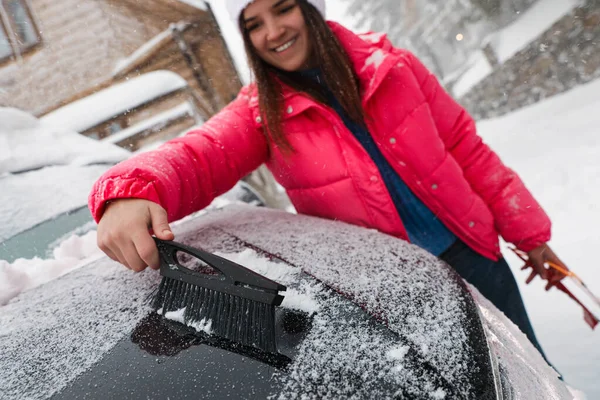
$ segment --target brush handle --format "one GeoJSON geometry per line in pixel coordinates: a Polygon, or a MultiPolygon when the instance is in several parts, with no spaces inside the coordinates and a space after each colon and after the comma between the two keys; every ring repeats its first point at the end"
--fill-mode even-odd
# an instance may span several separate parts
{"type": "Polygon", "coordinates": [[[278,291],[285,291],[286,287],[234,262],[205,251],[172,241],[165,241],[154,237],[160,256],[160,269],[161,275],[188,283],[214,290],[269,304],[280,305],[284,296],[278,295],[278,291]],[[181,251],[202,261],[221,273],[218,277],[211,276],[193,271],[179,263],[176,254],[181,251]]]}

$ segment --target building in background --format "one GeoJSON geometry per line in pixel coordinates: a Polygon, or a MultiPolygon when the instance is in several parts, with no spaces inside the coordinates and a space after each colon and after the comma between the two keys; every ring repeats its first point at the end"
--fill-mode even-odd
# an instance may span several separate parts
{"type": "Polygon", "coordinates": [[[0,105],[18,108],[39,116],[50,114],[48,120],[72,121],[80,133],[102,139],[127,129],[140,135],[140,141],[129,139],[121,143],[132,150],[141,146],[150,134],[159,133],[171,125],[154,120],[153,128],[144,130],[139,124],[158,115],[187,117],[173,119],[179,132],[210,117],[235,97],[241,86],[235,67],[209,5],[199,0],[0,0],[0,105]],[[135,84],[129,82],[140,77],[135,84]]]}

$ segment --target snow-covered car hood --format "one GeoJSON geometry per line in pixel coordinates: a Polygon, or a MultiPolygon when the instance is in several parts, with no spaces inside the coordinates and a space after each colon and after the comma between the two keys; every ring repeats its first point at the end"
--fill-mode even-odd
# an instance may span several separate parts
{"type": "MultiPolygon", "coordinates": [[[[483,309],[484,325],[480,319],[480,310],[456,273],[436,258],[417,247],[381,233],[341,223],[248,206],[235,205],[184,221],[176,227],[177,241],[226,254],[240,255],[252,249],[265,258],[269,256],[282,260],[285,268],[276,268],[257,261],[246,262],[246,266],[288,286],[286,307],[315,311],[311,329],[296,351],[288,368],[282,372],[270,367],[273,377],[270,395],[274,398],[453,398],[496,398],[495,390],[498,374],[484,334],[493,335],[501,369],[513,368],[515,342],[521,348],[516,357],[528,357],[525,368],[516,369],[522,376],[511,389],[541,399],[570,398],[565,388],[520,332],[505,328],[509,322],[488,303],[483,309]]],[[[136,275],[106,258],[34,290],[24,293],[3,308],[0,317],[0,346],[5,354],[0,361],[0,391],[9,397],[46,398],[55,395],[59,398],[75,397],[84,393],[93,398],[108,394],[118,386],[137,387],[143,392],[145,376],[138,376],[134,368],[145,369],[141,364],[112,364],[112,375],[106,370],[106,363],[115,361],[114,352],[133,340],[129,337],[150,312],[144,301],[159,281],[158,273],[151,271],[136,275]]],[[[201,374],[216,366],[189,358],[165,371],[162,357],[145,355],[156,362],[151,380],[163,379],[175,398],[180,388],[174,382],[186,383],[208,398],[218,398],[219,392],[201,374]],[[173,374],[190,379],[172,380],[173,374]]],[[[233,391],[240,398],[253,397],[233,391]]]]}

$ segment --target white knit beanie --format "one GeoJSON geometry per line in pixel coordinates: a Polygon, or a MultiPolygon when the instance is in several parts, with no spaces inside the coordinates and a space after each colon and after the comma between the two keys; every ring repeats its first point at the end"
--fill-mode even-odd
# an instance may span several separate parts
{"type": "MultiPolygon", "coordinates": [[[[239,17],[241,13],[253,0],[226,0],[226,6],[232,20],[237,24],[239,17]]],[[[306,0],[311,4],[319,11],[324,19],[325,17],[326,8],[325,4],[325,0],[306,0]]]]}

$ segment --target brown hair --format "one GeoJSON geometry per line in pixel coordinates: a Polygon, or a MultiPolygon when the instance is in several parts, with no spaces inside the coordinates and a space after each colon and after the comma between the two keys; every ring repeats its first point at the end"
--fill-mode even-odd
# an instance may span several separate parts
{"type": "MultiPolygon", "coordinates": [[[[317,9],[305,0],[295,0],[300,8],[307,26],[309,38],[313,44],[313,56],[320,69],[325,84],[339,102],[350,119],[359,125],[364,126],[364,111],[362,105],[359,79],[346,52],[317,9]]],[[[260,114],[262,119],[265,123],[265,136],[286,154],[295,151],[282,130],[281,119],[284,103],[282,83],[297,91],[306,93],[320,103],[327,104],[327,96],[320,84],[309,78],[281,70],[265,62],[255,51],[244,23],[243,12],[239,19],[239,24],[243,37],[248,60],[255,77],[258,90],[260,114]]]]}

